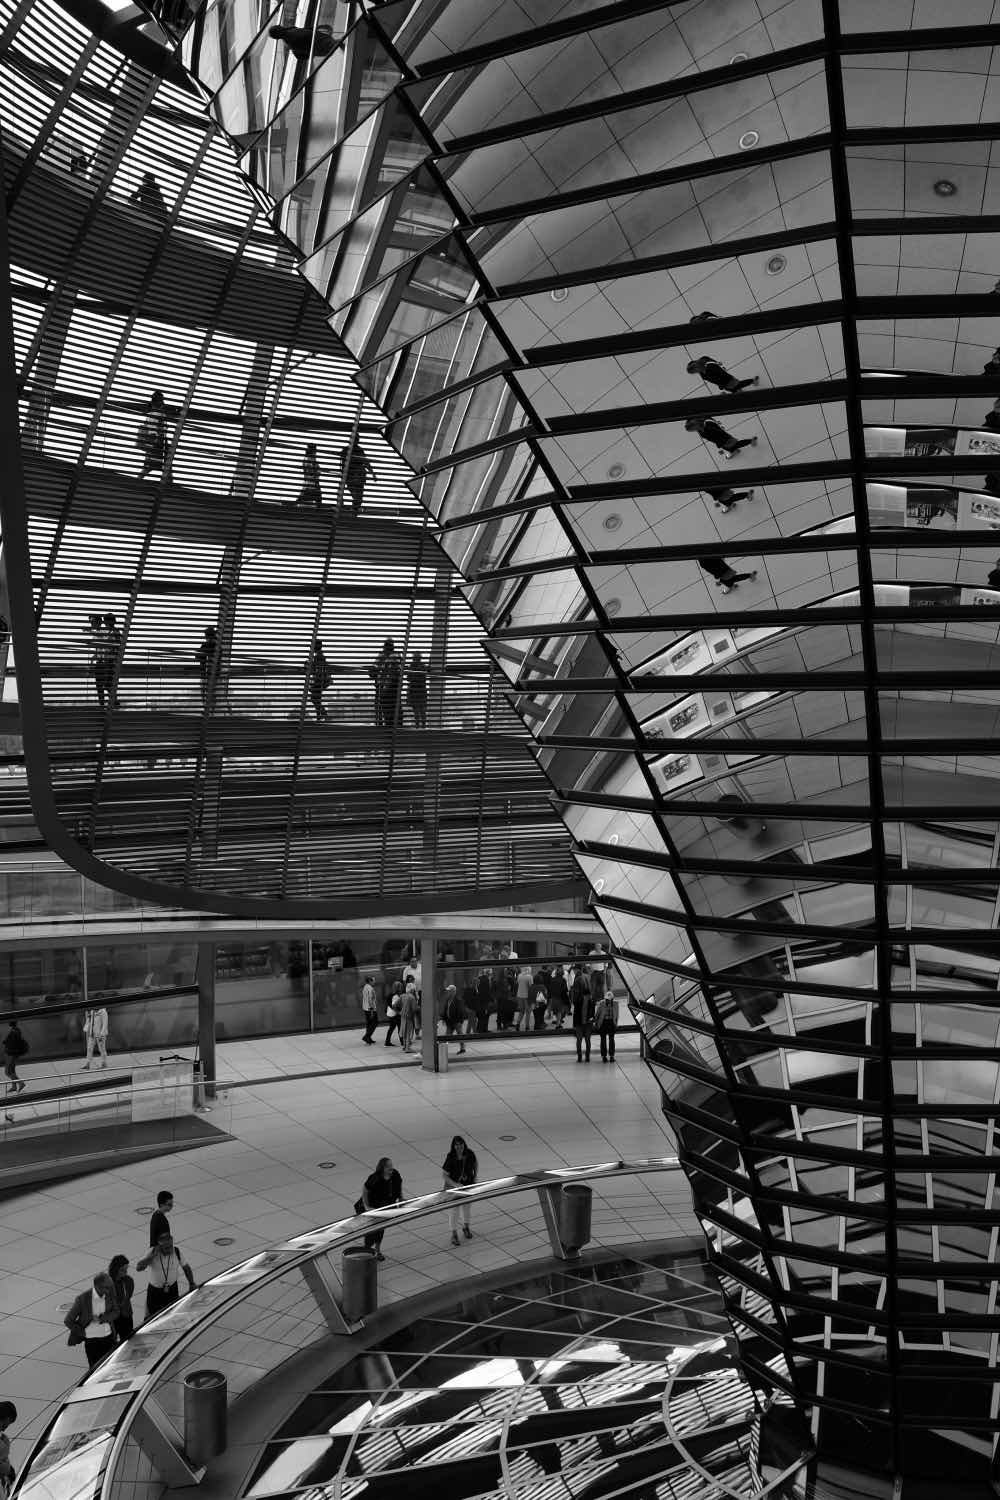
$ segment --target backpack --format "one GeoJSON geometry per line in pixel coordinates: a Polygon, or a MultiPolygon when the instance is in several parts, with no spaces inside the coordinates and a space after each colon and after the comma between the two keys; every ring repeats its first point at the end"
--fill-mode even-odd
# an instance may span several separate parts
{"type": "Polygon", "coordinates": [[[445,1009],[444,1018],[447,1023],[453,1024],[461,1020],[463,1016],[463,1006],[457,994],[450,998],[445,1009]]]}

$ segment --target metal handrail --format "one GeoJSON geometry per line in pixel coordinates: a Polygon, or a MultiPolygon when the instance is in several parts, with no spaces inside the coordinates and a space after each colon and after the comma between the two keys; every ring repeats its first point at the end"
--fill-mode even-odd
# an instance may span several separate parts
{"type": "MultiPolygon", "coordinates": [[[[143,1327],[143,1342],[152,1345],[137,1361],[133,1344],[119,1346],[129,1354],[116,1365],[116,1351],[84,1378],[67,1399],[69,1403],[97,1385],[119,1390],[128,1381],[127,1401],[116,1422],[114,1439],[102,1475],[100,1500],[111,1500],[116,1469],[139,1413],[153,1395],[164,1372],[206,1329],[226,1316],[237,1305],[280,1278],[350,1244],[369,1231],[408,1224],[449,1211],[459,1202],[489,1202],[532,1191],[544,1199],[567,1183],[610,1180],[627,1176],[680,1172],[679,1158],[671,1156],[552,1168],[501,1178],[463,1188],[426,1194],[389,1207],[372,1210],[299,1235],[255,1255],[211,1279],[143,1327]],[[176,1334],[171,1331],[178,1306],[183,1308],[176,1334]],[[200,1302],[206,1304],[203,1318],[191,1319],[200,1302]],[[260,1273],[243,1279],[257,1262],[260,1273]]],[[[48,1441],[49,1425],[20,1474],[13,1494],[19,1494],[32,1480],[32,1462],[48,1441]]],[[[52,1422],[57,1421],[67,1405],[64,1401],[52,1422]]]]}

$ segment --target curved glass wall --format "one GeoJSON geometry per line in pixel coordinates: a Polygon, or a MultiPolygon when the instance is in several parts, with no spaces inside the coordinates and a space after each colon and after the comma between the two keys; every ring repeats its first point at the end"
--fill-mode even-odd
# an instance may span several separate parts
{"type": "Polygon", "coordinates": [[[185,34],[181,50],[329,309],[443,539],[554,789],[643,1025],[751,1380],[799,1410],[824,1464],[871,1468],[864,1493],[987,1492],[1000,1428],[993,1133],[997,1101],[997,691],[1000,487],[1000,217],[995,213],[997,25],[991,6],[960,0],[948,8],[854,0],[672,6],[515,3],[509,0],[386,0],[360,16],[319,6],[297,5],[298,48],[267,30],[265,9],[212,0],[185,34]]]}

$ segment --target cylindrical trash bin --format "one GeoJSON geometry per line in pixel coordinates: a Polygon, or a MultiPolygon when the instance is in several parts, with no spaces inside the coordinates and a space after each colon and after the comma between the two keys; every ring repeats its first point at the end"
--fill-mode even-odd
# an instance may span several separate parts
{"type": "Polygon", "coordinates": [[[227,1447],[228,1386],[226,1376],[218,1371],[204,1369],[191,1372],[185,1376],[183,1386],[184,1448],[188,1458],[195,1467],[203,1466],[210,1459],[225,1452],[227,1447]]]}
{"type": "Polygon", "coordinates": [[[375,1311],[378,1303],[377,1262],[376,1252],[363,1246],[350,1246],[342,1252],[342,1309],[345,1319],[350,1323],[358,1322],[375,1311]]]}
{"type": "Polygon", "coordinates": [[[437,1054],[436,1071],[440,1073],[445,1073],[448,1071],[449,1061],[448,1044],[447,1040],[439,1040],[437,1043],[437,1054]]]}
{"type": "Polygon", "coordinates": [[[576,1253],[591,1239],[592,1205],[592,1189],[584,1184],[563,1184],[559,1205],[559,1236],[565,1250],[571,1254],[576,1253]]]}

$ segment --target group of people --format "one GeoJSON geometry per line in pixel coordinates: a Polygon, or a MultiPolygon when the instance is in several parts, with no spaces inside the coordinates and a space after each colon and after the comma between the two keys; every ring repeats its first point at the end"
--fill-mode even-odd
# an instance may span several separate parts
{"type": "MultiPolygon", "coordinates": [[[[350,499],[352,513],[355,519],[360,516],[363,508],[366,482],[369,477],[377,482],[377,474],[361,444],[355,440],[340,449],[338,459],[343,490],[350,499]]],[[[323,505],[322,473],[316,443],[308,443],[305,448],[302,463],[302,484],[296,501],[300,505],[317,508],[323,505]]]]}
{"type": "Polygon", "coordinates": [[[92,613],[84,630],[89,648],[88,669],[94,681],[99,705],[102,709],[119,707],[117,692],[117,680],[122,651],[123,638],[114,613],[92,613]]]}
{"type": "MultiPolygon", "coordinates": [[[[133,1300],[136,1284],[129,1273],[130,1261],[123,1253],[113,1256],[106,1270],[97,1271],[90,1285],[75,1297],[64,1319],[70,1346],[83,1345],[88,1366],[91,1370],[116,1347],[131,1337],[135,1327],[133,1300]]],[[[168,1216],[174,1207],[173,1193],[162,1189],[157,1195],[157,1206],[149,1221],[149,1251],[136,1264],[135,1270],[148,1272],[144,1317],[148,1320],[180,1298],[180,1275],[186,1278],[188,1289],[194,1291],[196,1284],[190,1267],[173,1237],[168,1216]]]]}
{"type": "MultiPolygon", "coordinates": [[[[380,652],[368,670],[375,692],[375,723],[381,727],[394,727],[402,722],[402,694],[404,671],[403,658],[396,649],[393,637],[387,637],[380,652]]],[[[406,703],[413,715],[414,727],[425,728],[427,723],[428,681],[427,667],[420,652],[414,652],[405,673],[406,685],[406,703]]]]}
{"type": "MultiPolygon", "coordinates": [[[[402,1178],[389,1156],[383,1156],[364,1183],[362,1193],[354,1205],[355,1213],[359,1215],[373,1209],[389,1207],[403,1200],[402,1178]]],[[[453,1138],[442,1166],[444,1191],[452,1191],[471,1186],[478,1180],[478,1162],[476,1154],[461,1135],[453,1138]]],[[[459,1230],[466,1240],[472,1238],[469,1203],[456,1202],[450,1213],[451,1245],[460,1246],[459,1230]]],[[[386,1229],[381,1228],[364,1234],[365,1248],[375,1252],[380,1263],[386,1258],[381,1249],[386,1229]]]]}
{"type": "MultiPolygon", "coordinates": [[[[459,1052],[465,1052],[467,1036],[487,1034],[492,1016],[496,1015],[497,1031],[542,1032],[547,1026],[560,1031],[570,1022],[576,1039],[578,1061],[590,1060],[592,1035],[599,1035],[602,1062],[613,1063],[620,1005],[609,983],[609,956],[600,944],[585,960],[565,965],[484,966],[477,976],[470,975],[460,991],[455,983],[446,984],[438,1006],[438,1019],[444,1026],[446,1036],[459,1042],[459,1052]]],[[[394,981],[386,999],[384,1047],[392,1047],[397,1033],[402,1050],[409,1053],[421,1034],[421,993],[419,969],[410,965],[401,979],[394,981]]],[[[381,1019],[373,975],[365,974],[360,999],[363,1022],[362,1042],[372,1046],[381,1019]]]]}

